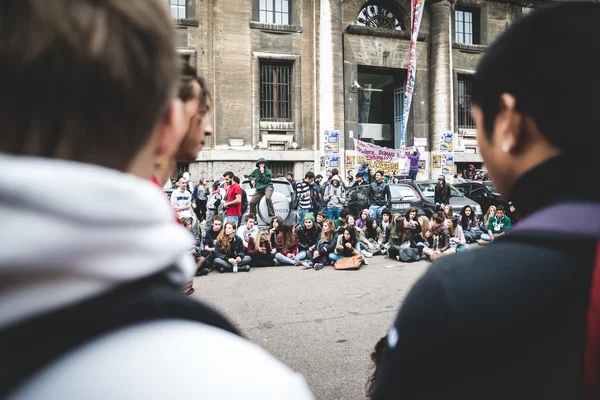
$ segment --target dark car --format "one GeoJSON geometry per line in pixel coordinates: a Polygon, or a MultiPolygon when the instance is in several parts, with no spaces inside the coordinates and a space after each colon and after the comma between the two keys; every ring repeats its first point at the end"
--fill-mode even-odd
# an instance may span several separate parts
{"type": "MultiPolygon", "coordinates": [[[[391,209],[392,214],[398,213],[404,215],[408,209],[412,207],[417,208],[420,214],[424,214],[423,200],[419,193],[409,185],[405,184],[389,184],[391,195],[391,209]]],[[[347,190],[346,195],[347,208],[352,215],[358,217],[363,209],[369,209],[368,196],[370,185],[361,185],[347,190]]]]}
{"type": "MultiPolygon", "coordinates": [[[[464,207],[468,205],[472,207],[475,213],[478,218],[483,215],[481,206],[475,201],[465,196],[454,185],[448,184],[451,193],[450,202],[455,214],[458,215],[464,207]]],[[[422,197],[427,200],[428,204],[425,211],[428,217],[430,216],[428,212],[430,208],[429,203],[432,204],[431,209],[431,213],[433,214],[435,207],[434,201],[435,191],[435,187],[437,183],[437,180],[426,180],[424,181],[409,182],[409,184],[418,190],[422,197]]]]}
{"type": "Polygon", "coordinates": [[[479,203],[484,213],[487,212],[490,205],[496,205],[494,206],[503,205],[506,209],[508,206],[508,202],[503,199],[491,181],[482,182],[476,181],[467,181],[467,182],[455,184],[455,187],[467,197],[479,203]]]}

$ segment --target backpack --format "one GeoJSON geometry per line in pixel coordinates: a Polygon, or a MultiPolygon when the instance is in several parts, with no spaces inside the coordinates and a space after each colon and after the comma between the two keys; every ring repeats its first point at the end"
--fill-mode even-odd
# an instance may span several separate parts
{"type": "Polygon", "coordinates": [[[242,215],[244,215],[245,214],[247,209],[248,209],[249,204],[247,194],[245,190],[243,188],[242,190],[242,200],[241,207],[242,215]]]}
{"type": "Polygon", "coordinates": [[[217,193],[210,194],[208,198],[207,205],[207,209],[210,210],[217,211],[222,201],[223,197],[221,193],[217,191],[217,193]]]}
{"type": "Polygon", "coordinates": [[[0,331],[0,398],[3,398],[34,374],[67,352],[108,333],[143,322],[171,319],[189,320],[213,326],[240,336],[240,332],[226,319],[214,310],[182,294],[180,289],[168,281],[162,273],[131,283],[127,283],[97,297],[23,321],[0,331]]]}
{"type": "Polygon", "coordinates": [[[590,400],[600,398],[600,219],[596,216],[600,215],[600,204],[588,202],[574,202],[557,204],[543,209],[532,214],[511,230],[504,238],[510,240],[516,238],[536,239],[540,232],[573,236],[579,236],[583,238],[593,238],[597,240],[596,255],[591,277],[590,292],[590,300],[587,312],[587,322],[586,341],[584,353],[584,370],[582,396],[583,400],[590,400]],[[557,215],[570,215],[570,224],[564,224],[561,220],[556,218],[557,215]]]}

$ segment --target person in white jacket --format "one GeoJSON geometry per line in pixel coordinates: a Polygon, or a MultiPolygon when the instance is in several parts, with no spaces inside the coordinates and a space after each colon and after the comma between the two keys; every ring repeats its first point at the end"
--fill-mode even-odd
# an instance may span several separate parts
{"type": "Polygon", "coordinates": [[[146,291],[185,305],[191,313],[209,309],[183,296],[179,290],[193,276],[196,266],[188,251],[193,242],[189,232],[174,222],[173,212],[162,191],[150,182],[156,157],[177,152],[186,128],[179,100],[175,96],[179,67],[171,20],[163,0],[104,0],[18,0],[0,6],[4,45],[0,47],[0,118],[3,128],[0,156],[0,188],[0,290],[0,399],[141,399],[145,398],[252,399],[313,399],[304,380],[261,349],[238,335],[220,315],[221,326],[181,315],[182,309],[169,307],[167,302],[151,310],[161,317],[127,321],[110,320],[112,316],[135,315],[137,295],[146,291]],[[88,335],[80,342],[67,342],[75,331],[88,335]],[[76,187],[78,195],[65,197],[65,188],[76,187]],[[123,288],[141,289],[129,298],[123,288]],[[100,320],[113,325],[105,329],[95,326],[100,320]],[[89,304],[96,304],[95,313],[76,312],[91,309],[89,304]],[[30,330],[40,324],[49,330],[30,330]],[[26,364],[37,357],[44,362],[26,364]],[[33,182],[26,191],[22,182],[33,182]]]}

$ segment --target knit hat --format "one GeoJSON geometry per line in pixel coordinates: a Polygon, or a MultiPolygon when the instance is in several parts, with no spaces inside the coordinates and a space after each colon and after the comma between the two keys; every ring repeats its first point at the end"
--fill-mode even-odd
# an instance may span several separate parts
{"type": "Polygon", "coordinates": [[[315,222],[315,217],[313,213],[311,212],[312,213],[307,213],[304,218],[304,220],[311,220],[314,224],[315,222]]]}
{"type": "Polygon", "coordinates": [[[259,158],[256,164],[256,168],[257,166],[258,168],[260,163],[265,163],[266,166],[267,162],[265,158],[259,158]]]}
{"type": "Polygon", "coordinates": [[[444,175],[440,175],[438,178],[438,180],[444,180],[445,182],[446,179],[444,175]]]}

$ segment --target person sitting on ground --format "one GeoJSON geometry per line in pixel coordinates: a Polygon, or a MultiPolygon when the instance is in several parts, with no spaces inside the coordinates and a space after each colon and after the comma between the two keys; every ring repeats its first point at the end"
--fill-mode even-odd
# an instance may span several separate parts
{"type": "Polygon", "coordinates": [[[418,242],[420,236],[422,232],[422,228],[419,222],[418,210],[414,207],[410,207],[405,214],[405,228],[408,230],[411,241],[414,243],[418,242]]]}
{"type": "Polygon", "coordinates": [[[333,221],[328,219],[323,222],[323,228],[321,232],[321,236],[312,255],[311,264],[316,270],[322,269],[324,265],[329,265],[329,254],[333,253],[337,244],[337,235],[335,232],[333,221]]]}
{"type": "Polygon", "coordinates": [[[474,243],[481,238],[482,233],[479,227],[474,211],[470,205],[465,205],[461,211],[460,216],[460,224],[464,234],[467,243],[474,243]]]}
{"type": "Polygon", "coordinates": [[[420,260],[420,248],[417,248],[415,244],[411,239],[410,232],[408,228],[407,229],[406,219],[399,214],[394,214],[392,222],[388,254],[389,254],[390,258],[394,258],[398,261],[408,262],[420,260]]]}
{"type": "Polygon", "coordinates": [[[270,241],[272,249],[276,249],[276,243],[277,235],[279,235],[284,224],[283,220],[280,216],[276,216],[271,219],[269,230],[270,241]]]}
{"type": "Polygon", "coordinates": [[[215,257],[214,264],[216,269],[220,272],[229,272],[244,271],[246,272],[250,271],[250,266],[251,260],[250,256],[246,255],[246,249],[241,238],[235,234],[235,229],[236,227],[234,222],[226,222],[224,228],[218,236],[215,251],[215,257]]]}
{"type": "Polygon", "coordinates": [[[459,217],[454,217],[448,221],[448,226],[450,237],[450,242],[451,248],[458,252],[464,251],[468,250],[467,242],[461,225],[459,223],[459,217]]]}
{"type": "Polygon", "coordinates": [[[433,262],[443,253],[451,254],[456,252],[450,247],[450,236],[448,228],[445,223],[445,216],[441,211],[432,218],[431,231],[426,234],[428,239],[429,247],[425,247],[422,252],[433,262]]]}
{"type": "MultiPolygon", "coordinates": [[[[342,234],[338,236],[334,253],[330,253],[329,257],[333,262],[334,265],[339,260],[345,257],[352,257],[356,255],[360,255],[361,253],[358,239],[358,235],[354,226],[346,226],[343,230],[342,234]]],[[[367,259],[363,259],[363,264],[368,264],[367,259]]]]}
{"type": "Polygon", "coordinates": [[[415,243],[417,247],[428,247],[428,232],[430,236],[430,221],[428,217],[424,215],[418,216],[418,222],[421,227],[421,235],[414,237],[415,243]]]}
{"type": "Polygon", "coordinates": [[[213,217],[210,227],[207,227],[203,236],[202,243],[203,248],[202,249],[197,263],[198,267],[196,275],[199,276],[207,275],[214,268],[215,248],[217,239],[222,230],[223,221],[222,217],[217,215],[213,217]]]}
{"type": "Polygon", "coordinates": [[[506,213],[506,215],[511,221],[511,227],[513,227],[519,223],[521,218],[520,217],[518,210],[517,210],[515,205],[513,202],[509,202],[509,209],[506,213]]]}
{"type": "Polygon", "coordinates": [[[510,218],[507,217],[504,212],[505,210],[503,205],[499,205],[496,207],[496,211],[495,215],[490,218],[488,223],[487,234],[482,234],[481,238],[478,242],[479,244],[484,245],[494,240],[498,237],[503,235],[510,230],[511,226],[510,218]]]}
{"type": "Polygon", "coordinates": [[[364,209],[360,212],[358,220],[356,220],[355,225],[357,228],[362,229],[365,227],[367,220],[370,216],[369,211],[368,209],[364,209]]]}
{"type": "Polygon", "coordinates": [[[256,169],[248,176],[251,186],[255,188],[255,192],[250,201],[250,213],[257,216],[257,207],[260,203],[261,199],[265,196],[269,219],[275,215],[272,199],[274,188],[272,182],[272,171],[267,166],[267,161],[263,158],[259,158],[256,164],[256,169]]]}
{"type": "Polygon", "coordinates": [[[334,221],[339,217],[342,210],[345,196],[345,190],[342,184],[341,178],[337,175],[332,176],[330,184],[328,184],[324,192],[323,198],[326,203],[327,216],[330,220],[334,221]]]}
{"type": "Polygon", "coordinates": [[[188,184],[186,180],[183,176],[180,176],[177,182],[178,188],[174,190],[171,195],[171,204],[173,208],[177,214],[179,218],[187,218],[192,219],[192,203],[191,201],[192,197],[191,193],[187,189],[188,184]]]}
{"type": "Polygon", "coordinates": [[[323,211],[319,211],[316,216],[316,223],[318,226],[318,227],[322,229],[323,222],[327,219],[327,214],[323,211]]]}
{"type": "Polygon", "coordinates": [[[250,236],[248,244],[248,254],[251,258],[251,267],[258,267],[275,266],[279,264],[276,260],[269,239],[269,232],[266,230],[258,230],[255,235],[250,236]]]}
{"type": "Polygon", "coordinates": [[[455,217],[453,207],[449,204],[445,204],[444,207],[444,211],[443,209],[444,215],[446,220],[451,220],[455,217]]]}
{"type": "Polygon", "coordinates": [[[315,222],[315,218],[313,213],[308,213],[304,218],[303,224],[299,225],[296,229],[296,232],[298,240],[298,253],[296,256],[297,261],[302,261],[310,257],[308,255],[314,251],[321,232],[320,227],[315,222]]]}
{"type": "Polygon", "coordinates": [[[378,225],[376,220],[370,217],[368,217],[366,223],[365,227],[363,230],[363,234],[365,238],[370,245],[367,250],[373,255],[384,255],[388,253],[383,246],[384,242],[383,235],[381,229],[378,225]]]}
{"type": "Polygon", "coordinates": [[[482,235],[487,234],[489,222],[491,218],[495,216],[496,212],[496,206],[494,205],[490,205],[486,213],[482,218],[479,225],[481,232],[482,230],[482,235]]]}
{"type": "Polygon", "coordinates": [[[297,266],[301,264],[296,258],[298,251],[298,236],[297,238],[295,227],[293,223],[286,223],[281,226],[280,231],[276,238],[276,252],[275,257],[281,265],[293,265],[297,266]]]}
{"type": "Polygon", "coordinates": [[[344,209],[343,208],[340,212],[339,218],[335,219],[334,221],[334,225],[336,230],[340,228],[345,226],[347,222],[346,219],[349,214],[348,210],[344,209]]]}
{"type": "Polygon", "coordinates": [[[237,230],[236,235],[242,239],[243,245],[247,250],[248,244],[249,238],[257,233],[258,229],[255,225],[255,216],[252,214],[245,214],[245,224],[240,226],[237,230]]]}
{"type": "Polygon", "coordinates": [[[389,241],[390,232],[391,220],[391,211],[387,208],[385,208],[382,212],[382,221],[380,225],[382,231],[384,247],[387,249],[387,245],[389,241]]]}

